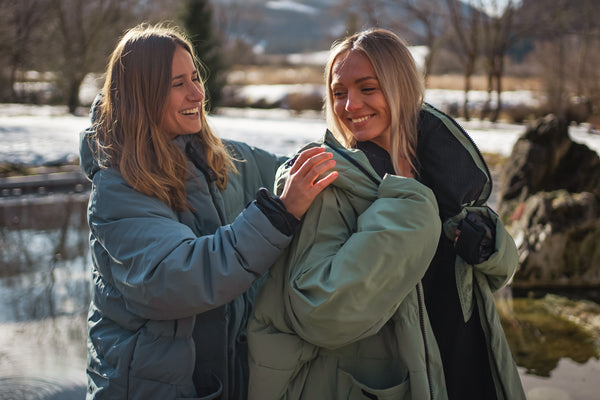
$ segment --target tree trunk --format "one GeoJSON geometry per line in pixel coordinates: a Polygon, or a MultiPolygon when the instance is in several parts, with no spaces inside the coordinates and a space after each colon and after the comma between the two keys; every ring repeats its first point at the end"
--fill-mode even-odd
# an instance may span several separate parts
{"type": "Polygon", "coordinates": [[[468,101],[468,97],[471,86],[471,82],[470,80],[472,73],[469,69],[465,74],[464,78],[465,80],[464,85],[465,83],[464,92],[463,112],[463,116],[468,122],[470,119],[469,106],[468,101]]]}
{"type": "Polygon", "coordinates": [[[79,93],[83,78],[75,77],[69,79],[68,83],[67,92],[67,103],[68,109],[70,114],[75,114],[76,110],[79,105],[79,93]]]}
{"type": "Polygon", "coordinates": [[[486,118],[489,114],[491,109],[492,98],[493,88],[493,80],[494,82],[493,74],[491,70],[488,70],[487,75],[487,97],[485,102],[482,108],[480,117],[482,120],[486,118]]]}
{"type": "Polygon", "coordinates": [[[497,99],[496,106],[491,118],[491,122],[497,122],[499,118],[500,114],[502,110],[502,102],[501,98],[502,90],[502,80],[504,68],[504,63],[503,56],[499,55],[497,62],[497,67],[495,70],[496,87],[497,99]]]}

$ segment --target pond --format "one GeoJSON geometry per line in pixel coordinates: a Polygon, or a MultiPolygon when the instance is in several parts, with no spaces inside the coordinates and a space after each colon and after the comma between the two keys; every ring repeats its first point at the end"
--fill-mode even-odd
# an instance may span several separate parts
{"type": "MultiPolygon", "coordinates": [[[[86,221],[87,193],[0,199],[0,399],[83,399],[86,391],[85,365],[86,361],[86,317],[89,300],[89,268],[88,229],[86,221]]],[[[501,292],[497,300],[509,342],[517,360],[528,398],[532,400],[543,399],[585,400],[595,398],[599,389],[598,378],[600,371],[598,339],[576,324],[549,311],[565,297],[517,296],[509,290],[501,292]]]]}

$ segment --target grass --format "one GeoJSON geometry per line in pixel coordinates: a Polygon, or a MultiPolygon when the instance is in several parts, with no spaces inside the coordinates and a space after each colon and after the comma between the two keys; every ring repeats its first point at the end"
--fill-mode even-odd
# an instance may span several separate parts
{"type": "Polygon", "coordinates": [[[483,152],[482,155],[484,159],[490,168],[497,168],[501,167],[506,160],[506,157],[500,154],[483,152]]]}
{"type": "MultiPolygon", "coordinates": [[[[300,83],[319,84],[324,83],[324,69],[320,66],[291,66],[259,65],[245,66],[234,66],[228,76],[227,83],[233,85],[281,84],[296,84],[300,83]]],[[[431,75],[428,80],[428,88],[434,89],[457,90],[464,90],[464,77],[459,74],[431,75]]],[[[504,91],[528,90],[535,91],[541,90],[541,80],[537,78],[527,77],[526,78],[507,76],[502,81],[504,91]]],[[[487,90],[487,78],[481,74],[471,78],[471,90],[487,90]]]]}
{"type": "MultiPolygon", "coordinates": [[[[540,91],[542,87],[542,81],[538,78],[529,77],[523,78],[519,77],[505,76],[502,80],[503,91],[516,91],[521,90],[540,91]]],[[[457,90],[464,90],[464,79],[462,75],[458,74],[447,74],[445,75],[440,75],[430,76],[428,80],[428,88],[434,89],[457,90]]],[[[482,75],[478,75],[471,78],[471,90],[487,90],[487,77],[482,75]]]]}
{"type": "Polygon", "coordinates": [[[275,66],[271,65],[257,66],[245,66],[234,66],[227,77],[227,83],[231,85],[285,84],[298,84],[302,83],[313,84],[322,84],[324,81],[323,68],[318,66],[275,66]]]}

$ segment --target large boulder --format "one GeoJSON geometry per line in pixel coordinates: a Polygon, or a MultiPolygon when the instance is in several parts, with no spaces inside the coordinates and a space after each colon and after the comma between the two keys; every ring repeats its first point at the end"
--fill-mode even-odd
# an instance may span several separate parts
{"type": "Polygon", "coordinates": [[[600,285],[600,203],[594,195],[588,192],[573,194],[563,190],[551,192],[540,192],[530,197],[516,209],[512,216],[513,222],[510,229],[519,250],[520,258],[520,267],[514,278],[515,285],[532,287],[537,286],[547,287],[552,286],[582,286],[600,285]]]}
{"type": "Polygon", "coordinates": [[[504,164],[500,174],[501,181],[499,207],[501,213],[509,212],[532,195],[538,192],[564,189],[572,193],[591,192],[600,200],[600,159],[595,151],[589,149],[586,145],[574,142],[569,137],[567,122],[551,114],[529,125],[524,133],[516,142],[509,158],[504,164]]]}
{"type": "Polygon", "coordinates": [[[529,125],[526,131],[515,143],[512,153],[500,172],[500,188],[498,209],[519,247],[520,267],[514,279],[515,284],[530,286],[583,286],[600,284],[600,159],[597,153],[586,146],[572,141],[569,136],[567,122],[554,116],[550,115],[529,125]]]}

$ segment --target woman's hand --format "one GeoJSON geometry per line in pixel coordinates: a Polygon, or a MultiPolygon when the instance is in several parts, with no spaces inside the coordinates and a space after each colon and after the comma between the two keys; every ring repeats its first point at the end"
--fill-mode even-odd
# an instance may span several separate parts
{"type": "Polygon", "coordinates": [[[289,213],[300,219],[308,209],[315,197],[326,187],[337,178],[338,172],[334,171],[319,179],[317,178],[335,166],[332,153],[326,152],[322,147],[316,147],[305,150],[299,154],[292,167],[280,198],[289,213]]]}

